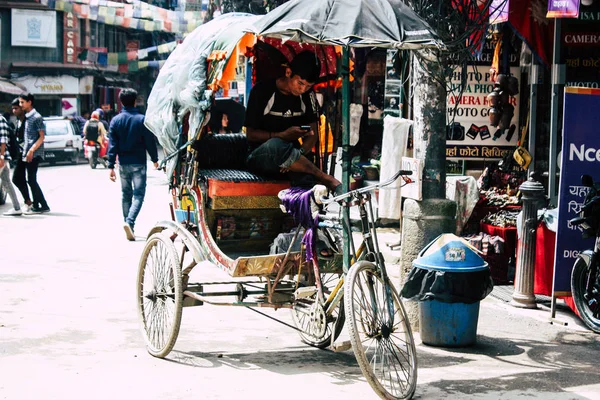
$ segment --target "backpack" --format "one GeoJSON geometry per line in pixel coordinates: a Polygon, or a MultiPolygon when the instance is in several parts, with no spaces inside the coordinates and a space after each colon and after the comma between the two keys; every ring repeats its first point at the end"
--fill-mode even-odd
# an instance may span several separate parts
{"type": "Polygon", "coordinates": [[[99,121],[97,120],[89,119],[87,127],[85,133],[85,139],[89,141],[94,141],[94,142],[98,141],[99,127],[99,121]]]}

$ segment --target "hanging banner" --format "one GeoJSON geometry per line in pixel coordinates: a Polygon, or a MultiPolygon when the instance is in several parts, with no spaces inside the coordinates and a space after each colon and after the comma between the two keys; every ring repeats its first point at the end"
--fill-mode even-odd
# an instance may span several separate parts
{"type": "Polygon", "coordinates": [[[579,12],[580,0],[548,0],[548,11],[546,17],[549,18],[578,18],[579,12]]]}
{"type": "Polygon", "coordinates": [[[65,64],[78,64],[79,62],[76,49],[79,47],[79,29],[78,18],[71,12],[65,12],[64,17],[63,38],[64,46],[63,59],[65,64]]]}
{"type": "MultiPolygon", "coordinates": [[[[489,66],[470,66],[465,72],[467,84],[461,98],[456,92],[462,79],[462,74],[460,70],[456,70],[452,78],[452,85],[455,91],[450,91],[447,100],[447,117],[446,158],[451,159],[501,159],[507,151],[514,152],[519,136],[519,106],[520,98],[519,94],[509,99],[514,108],[514,114],[510,125],[514,125],[514,128],[503,130],[491,126],[488,113],[490,107],[486,96],[494,90],[494,81],[492,80],[489,66]]],[[[520,76],[520,67],[510,67],[510,73],[514,76],[520,76]]]]}
{"type": "Polygon", "coordinates": [[[492,0],[489,10],[490,14],[489,23],[491,24],[495,24],[507,22],[509,18],[509,6],[510,0],[492,0]]]}
{"type": "Polygon", "coordinates": [[[572,268],[579,252],[594,247],[594,238],[582,240],[582,227],[570,225],[569,220],[578,216],[589,188],[581,186],[581,175],[586,174],[598,174],[593,177],[594,181],[600,181],[600,137],[597,133],[597,128],[600,124],[600,115],[597,111],[600,107],[600,89],[574,88],[565,88],[564,103],[563,136],[559,191],[558,222],[554,268],[554,278],[553,291],[556,296],[566,295],[571,292],[570,280],[572,268]]]}

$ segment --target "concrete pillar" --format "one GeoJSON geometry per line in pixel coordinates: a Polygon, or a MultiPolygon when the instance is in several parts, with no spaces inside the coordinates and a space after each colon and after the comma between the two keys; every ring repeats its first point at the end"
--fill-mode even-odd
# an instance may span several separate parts
{"type": "MultiPolygon", "coordinates": [[[[400,288],[404,284],[412,267],[412,263],[422,249],[442,233],[456,233],[456,203],[450,200],[442,199],[429,199],[420,201],[405,199],[403,211],[400,264],[400,288]]],[[[404,302],[411,326],[415,331],[419,330],[419,315],[418,302],[404,302]]]]}
{"type": "Polygon", "coordinates": [[[544,188],[542,184],[533,180],[532,176],[518,188],[522,194],[522,203],[521,226],[519,234],[520,243],[517,254],[517,260],[515,280],[515,288],[512,298],[511,305],[522,308],[537,308],[533,292],[534,284],[535,246],[538,210],[544,199],[544,188]]]}

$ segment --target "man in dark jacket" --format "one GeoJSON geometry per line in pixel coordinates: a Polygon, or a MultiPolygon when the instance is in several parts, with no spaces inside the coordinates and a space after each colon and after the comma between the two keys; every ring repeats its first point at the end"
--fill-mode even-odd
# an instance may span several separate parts
{"type": "Polygon", "coordinates": [[[137,92],[132,89],[124,89],[119,96],[124,109],[111,121],[109,131],[108,167],[110,171],[110,181],[116,181],[115,165],[118,157],[119,170],[122,192],[122,206],[124,222],[124,228],[127,239],[131,241],[135,241],[134,228],[136,219],[141,209],[144,200],[146,188],[147,151],[155,168],[158,168],[158,158],[156,142],[153,135],[144,125],[144,116],[135,107],[137,92]]]}

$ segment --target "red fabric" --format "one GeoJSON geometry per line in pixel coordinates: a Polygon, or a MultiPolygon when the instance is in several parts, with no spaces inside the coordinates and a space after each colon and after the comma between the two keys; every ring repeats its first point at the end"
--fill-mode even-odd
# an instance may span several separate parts
{"type": "Polygon", "coordinates": [[[508,227],[504,228],[495,226],[488,224],[482,222],[480,226],[480,231],[488,234],[492,236],[498,236],[504,239],[504,254],[509,257],[516,257],[517,227],[508,227]]]}
{"type": "MultiPolygon", "coordinates": [[[[552,296],[553,274],[556,233],[548,229],[543,222],[537,227],[536,238],[536,253],[534,279],[534,294],[552,296]]],[[[573,312],[578,316],[580,316],[575,307],[572,296],[561,297],[573,312]]]]}
{"type": "Polygon", "coordinates": [[[534,279],[534,294],[549,296],[552,295],[554,258],[555,248],[556,233],[549,230],[543,222],[537,227],[536,246],[536,251],[534,279]]]}
{"type": "Polygon", "coordinates": [[[545,17],[547,9],[547,1],[539,0],[533,0],[527,1],[519,0],[510,2],[509,18],[508,22],[534,53],[548,66],[552,64],[554,20],[545,17]]]}
{"type": "Polygon", "coordinates": [[[467,7],[469,15],[469,21],[467,25],[467,30],[471,30],[472,32],[468,40],[468,45],[471,49],[473,55],[480,54],[483,48],[485,41],[485,34],[487,30],[487,22],[489,18],[489,8],[486,9],[486,2],[480,2],[476,5],[472,4],[472,0],[452,0],[452,6],[461,12],[464,13],[463,9],[467,7]]]}
{"type": "Polygon", "coordinates": [[[581,318],[580,314],[577,311],[575,306],[574,301],[572,296],[569,296],[565,297],[559,297],[565,301],[565,302],[576,315],[581,318]]]}
{"type": "Polygon", "coordinates": [[[307,43],[300,43],[289,41],[282,43],[281,39],[269,38],[264,38],[264,42],[276,48],[291,62],[295,56],[301,52],[306,51],[315,52],[321,63],[321,77],[337,75],[337,55],[334,46],[320,46],[307,43]]]}

